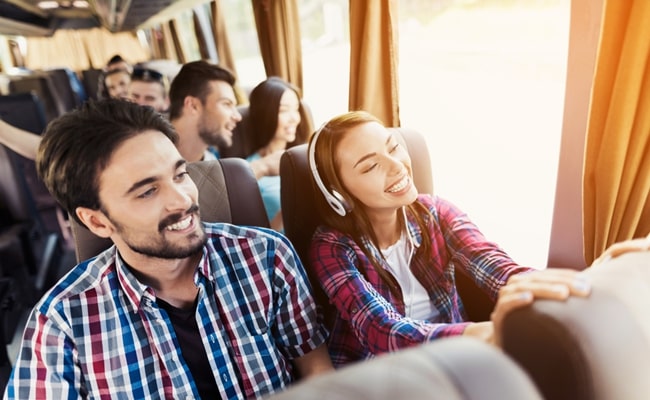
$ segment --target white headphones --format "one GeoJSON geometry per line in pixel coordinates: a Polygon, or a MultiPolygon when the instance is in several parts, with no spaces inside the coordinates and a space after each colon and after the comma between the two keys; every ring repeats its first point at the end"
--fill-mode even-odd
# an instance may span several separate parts
{"type": "Polygon", "coordinates": [[[316,132],[309,147],[308,156],[309,166],[313,177],[319,189],[325,198],[330,207],[340,216],[344,216],[353,209],[352,208],[342,195],[335,190],[328,191],[319,175],[315,159],[315,150],[318,137],[326,124],[325,122],[316,132]]]}

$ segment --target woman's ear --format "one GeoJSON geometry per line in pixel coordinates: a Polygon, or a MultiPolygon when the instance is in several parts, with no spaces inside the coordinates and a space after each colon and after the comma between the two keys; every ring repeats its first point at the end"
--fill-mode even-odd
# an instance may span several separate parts
{"type": "Polygon", "coordinates": [[[84,207],[77,207],[75,211],[76,215],[91,232],[100,237],[109,238],[115,230],[113,225],[103,212],[99,210],[95,210],[84,207]]]}

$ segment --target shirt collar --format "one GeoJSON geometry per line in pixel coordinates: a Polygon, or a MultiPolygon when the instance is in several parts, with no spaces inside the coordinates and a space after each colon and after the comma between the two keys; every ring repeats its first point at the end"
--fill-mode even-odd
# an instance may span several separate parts
{"type": "MultiPolygon", "coordinates": [[[[417,249],[421,245],[422,239],[422,233],[420,227],[417,223],[416,219],[409,210],[408,208],[404,208],[403,214],[405,218],[406,222],[407,230],[409,238],[406,240],[410,240],[413,246],[417,249]]],[[[371,251],[373,257],[378,260],[382,260],[384,259],[379,250],[373,245],[368,237],[364,236],[362,239],[364,246],[371,251]]]]}
{"type": "MultiPolygon", "coordinates": [[[[139,309],[144,298],[148,298],[155,302],[156,297],[154,291],[150,286],[146,285],[139,281],[122,258],[116,248],[115,250],[115,263],[118,280],[127,297],[135,309],[139,309]]],[[[200,274],[212,281],[214,280],[207,252],[207,246],[203,246],[202,255],[197,268],[194,278],[195,284],[199,284],[200,274]]]]}

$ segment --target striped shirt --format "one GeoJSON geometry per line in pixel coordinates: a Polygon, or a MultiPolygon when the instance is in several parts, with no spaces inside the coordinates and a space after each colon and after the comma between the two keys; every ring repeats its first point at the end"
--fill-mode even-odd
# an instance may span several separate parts
{"type": "MultiPolygon", "coordinates": [[[[399,295],[393,295],[360,248],[351,237],[329,228],[319,227],[314,236],[310,251],[311,264],[321,285],[335,309],[335,316],[327,347],[336,368],[351,362],[371,358],[379,354],[396,350],[446,336],[462,334],[467,324],[464,309],[455,284],[455,268],[459,268],[470,276],[474,282],[493,299],[497,299],[498,291],[511,275],[533,269],[517,265],[498,245],[488,241],[464,213],[451,203],[441,198],[421,194],[417,199],[430,211],[432,218],[428,218],[429,233],[432,239],[430,259],[426,267],[420,269],[411,261],[411,269],[418,280],[425,287],[433,304],[439,312],[435,322],[405,318],[405,305],[398,282],[393,278],[391,284],[399,295]]],[[[417,248],[422,242],[422,233],[412,215],[407,215],[408,232],[417,248]]],[[[364,239],[374,258],[386,269],[390,271],[390,267],[368,240],[364,239]]]]}
{"type": "MultiPolygon", "coordinates": [[[[154,290],[140,283],[122,260],[114,246],[97,256],[78,265],[41,299],[30,315],[24,334],[22,346],[5,394],[5,399],[66,399],[81,398],[104,399],[174,399],[199,398],[197,387],[182,356],[179,344],[167,313],[157,305],[154,290]]],[[[305,272],[293,248],[286,238],[270,230],[239,227],[227,224],[204,224],[208,239],[194,277],[199,291],[196,310],[197,323],[216,382],[224,399],[255,398],[282,389],[294,379],[291,359],[305,355],[325,342],[326,332],[319,319],[305,272]]]]}

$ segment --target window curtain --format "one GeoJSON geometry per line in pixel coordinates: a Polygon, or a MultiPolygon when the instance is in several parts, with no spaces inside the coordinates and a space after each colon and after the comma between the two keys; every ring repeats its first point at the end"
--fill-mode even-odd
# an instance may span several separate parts
{"type": "Polygon", "coordinates": [[[164,36],[161,26],[156,27],[150,28],[148,30],[148,41],[150,45],[152,55],[152,59],[168,59],[166,48],[164,41],[164,36]]]}
{"type": "Polygon", "coordinates": [[[610,245],[619,241],[646,235],[650,232],[650,25],[650,0],[606,0],[599,50],[594,80],[586,143],[583,189],[584,193],[583,223],[585,242],[584,249],[585,259],[588,265],[610,245]]]}
{"type": "Polygon", "coordinates": [[[194,11],[193,9],[192,14],[194,28],[194,32],[197,42],[200,55],[202,60],[207,60],[211,59],[210,53],[208,49],[208,45],[206,39],[205,33],[201,24],[198,16],[195,9],[194,11]]]}
{"type": "Polygon", "coordinates": [[[303,90],[302,61],[302,52],[300,38],[299,13],[296,0],[277,1],[265,0],[252,0],[254,14],[260,48],[267,76],[278,76],[282,78],[303,90]]]}
{"type": "MultiPolygon", "coordinates": [[[[32,69],[40,69],[49,68],[54,66],[67,67],[73,70],[78,71],[89,69],[91,66],[91,61],[84,45],[83,35],[80,31],[64,30],[59,30],[51,37],[27,37],[27,50],[25,60],[26,66],[32,69]]],[[[108,56],[98,64],[101,68],[110,56],[108,56]]]]}
{"type": "Polygon", "coordinates": [[[355,0],[350,2],[350,77],[349,110],[365,110],[375,115],[387,126],[399,127],[397,61],[398,57],[397,18],[397,2],[393,0],[355,0]]]}
{"type": "Polygon", "coordinates": [[[213,26],[213,33],[218,55],[219,65],[227,68],[237,76],[235,63],[230,44],[225,23],[223,6],[221,4],[222,0],[215,0],[210,3],[213,26]]]}
{"type": "Polygon", "coordinates": [[[179,55],[177,55],[176,44],[176,40],[173,35],[170,27],[171,23],[165,23],[160,25],[161,41],[161,45],[162,45],[167,59],[180,61],[179,55]]]}
{"type": "Polygon", "coordinates": [[[176,52],[177,61],[181,64],[185,64],[187,61],[179,35],[177,27],[177,22],[173,19],[168,22],[169,32],[174,46],[175,54],[176,52]]]}
{"type": "Polygon", "coordinates": [[[102,27],[86,30],[59,30],[51,37],[42,38],[38,37],[28,37],[25,63],[28,68],[38,69],[56,66],[67,67],[76,71],[92,68],[103,68],[108,60],[115,54],[121,54],[127,61],[134,63],[147,60],[150,54],[140,43],[135,35],[126,32],[118,33],[112,33],[102,27]]]}

